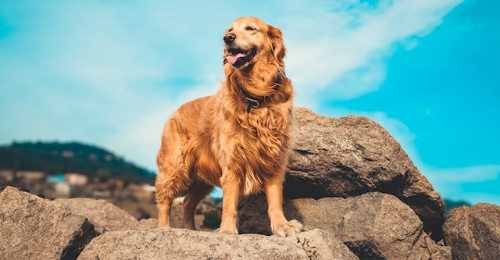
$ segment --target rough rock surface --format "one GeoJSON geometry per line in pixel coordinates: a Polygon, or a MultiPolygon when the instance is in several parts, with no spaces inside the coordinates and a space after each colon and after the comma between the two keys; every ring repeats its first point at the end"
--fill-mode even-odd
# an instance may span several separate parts
{"type": "Polygon", "coordinates": [[[70,210],[59,204],[36,196],[26,192],[21,192],[16,189],[11,187],[6,187],[0,194],[0,259],[76,259],[81,251],[96,235],[96,233],[91,223],[85,218],[81,216],[71,214],[70,210]]]}
{"type": "Polygon", "coordinates": [[[348,248],[338,241],[327,236],[324,231],[316,230],[302,233],[297,236],[285,238],[256,235],[227,235],[198,231],[193,231],[182,229],[150,229],[152,230],[136,231],[108,232],[92,241],[85,249],[78,259],[82,260],[107,259],[227,259],[348,259],[358,259],[348,248]]]}
{"type": "Polygon", "coordinates": [[[76,198],[72,199],[57,199],[54,201],[68,208],[74,214],[84,216],[93,224],[96,231],[100,234],[104,233],[108,231],[136,230],[140,229],[140,222],[131,215],[109,202],[102,200],[97,200],[85,198],[76,198]]]}
{"type": "Polygon", "coordinates": [[[141,219],[139,223],[140,223],[140,227],[139,230],[150,229],[159,227],[158,226],[158,220],[153,218],[148,218],[150,219],[141,219]]]}
{"type": "Polygon", "coordinates": [[[492,204],[481,203],[471,207],[466,206],[454,209],[447,214],[443,229],[445,243],[452,248],[453,259],[460,260],[500,259],[500,207],[492,204]]]}
{"type": "MultiPolygon", "coordinates": [[[[337,237],[345,244],[361,259],[451,259],[450,248],[439,246],[423,232],[423,224],[411,208],[392,195],[375,192],[351,198],[325,198],[317,200],[311,199],[299,199],[284,201],[284,211],[288,219],[296,219],[302,222],[306,228],[318,228],[328,231],[333,236],[337,237]]],[[[269,221],[267,215],[267,203],[264,196],[255,196],[240,205],[239,216],[239,229],[241,233],[259,233],[270,234],[269,221]]]]}
{"type": "Polygon", "coordinates": [[[378,124],[367,118],[352,116],[337,119],[324,117],[304,108],[298,108],[294,110],[295,124],[295,147],[290,159],[288,175],[286,179],[285,190],[285,196],[289,198],[304,198],[343,197],[356,196],[367,192],[378,191],[394,195],[407,204],[414,210],[424,223],[425,230],[432,233],[434,239],[439,240],[442,234],[441,226],[444,221],[444,203],[428,181],[418,170],[396,140],[384,129],[378,124]]]}

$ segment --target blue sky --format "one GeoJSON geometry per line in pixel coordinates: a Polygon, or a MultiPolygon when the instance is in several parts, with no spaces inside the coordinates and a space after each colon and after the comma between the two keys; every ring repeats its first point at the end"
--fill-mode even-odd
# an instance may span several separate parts
{"type": "Polygon", "coordinates": [[[288,75],[294,82],[297,106],[304,106],[326,116],[338,117],[350,114],[369,117],[384,126],[400,143],[413,161],[443,197],[472,203],[485,202],[500,204],[500,121],[500,79],[499,75],[500,45],[500,2],[493,0],[388,0],[372,1],[354,0],[332,1],[254,1],[245,4],[232,1],[134,1],[102,0],[72,1],[0,0],[0,144],[8,144],[14,141],[79,141],[104,147],[150,170],[156,170],[155,160],[163,124],[170,114],[184,102],[216,92],[223,77],[222,64],[222,37],[224,31],[234,18],[251,15],[258,17],[282,29],[288,51],[286,62],[288,75]]]}

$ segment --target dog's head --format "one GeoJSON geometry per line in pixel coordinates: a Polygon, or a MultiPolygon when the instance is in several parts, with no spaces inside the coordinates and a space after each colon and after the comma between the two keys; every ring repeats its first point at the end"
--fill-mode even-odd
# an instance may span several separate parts
{"type": "Polygon", "coordinates": [[[283,44],[282,35],[281,31],[277,28],[267,24],[263,20],[253,17],[242,17],[233,21],[226,31],[223,38],[224,42],[224,64],[229,62],[235,69],[242,69],[252,64],[256,63],[260,58],[268,62],[272,62],[268,59],[274,59],[280,66],[284,67],[283,59],[285,55],[285,48],[283,44]]]}

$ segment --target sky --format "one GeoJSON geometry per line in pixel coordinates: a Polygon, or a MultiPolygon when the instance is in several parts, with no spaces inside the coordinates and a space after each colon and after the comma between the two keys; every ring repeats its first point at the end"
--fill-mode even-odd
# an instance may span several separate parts
{"type": "Polygon", "coordinates": [[[472,204],[484,202],[500,205],[500,65],[500,15],[500,0],[366,0],[256,1],[241,3],[229,1],[93,0],[82,1],[54,0],[0,0],[0,146],[17,141],[77,141],[102,147],[122,156],[127,160],[157,172],[155,160],[164,123],[173,111],[187,101],[216,93],[224,77],[222,65],[222,35],[233,19],[244,16],[256,16],[282,30],[287,51],[285,62],[288,77],[292,79],[296,93],[295,104],[329,117],[341,117],[350,114],[368,117],[380,124],[398,141],[420,171],[444,198],[457,201],[464,200],[472,204]]]}

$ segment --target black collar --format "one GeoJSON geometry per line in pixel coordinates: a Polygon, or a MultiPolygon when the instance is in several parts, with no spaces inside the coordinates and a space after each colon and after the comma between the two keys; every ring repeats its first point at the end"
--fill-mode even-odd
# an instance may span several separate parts
{"type": "Polygon", "coordinates": [[[242,88],[240,88],[240,91],[244,96],[246,100],[247,104],[247,113],[249,113],[251,108],[257,108],[264,104],[270,103],[271,99],[269,96],[265,96],[260,98],[253,97],[242,88]]]}

